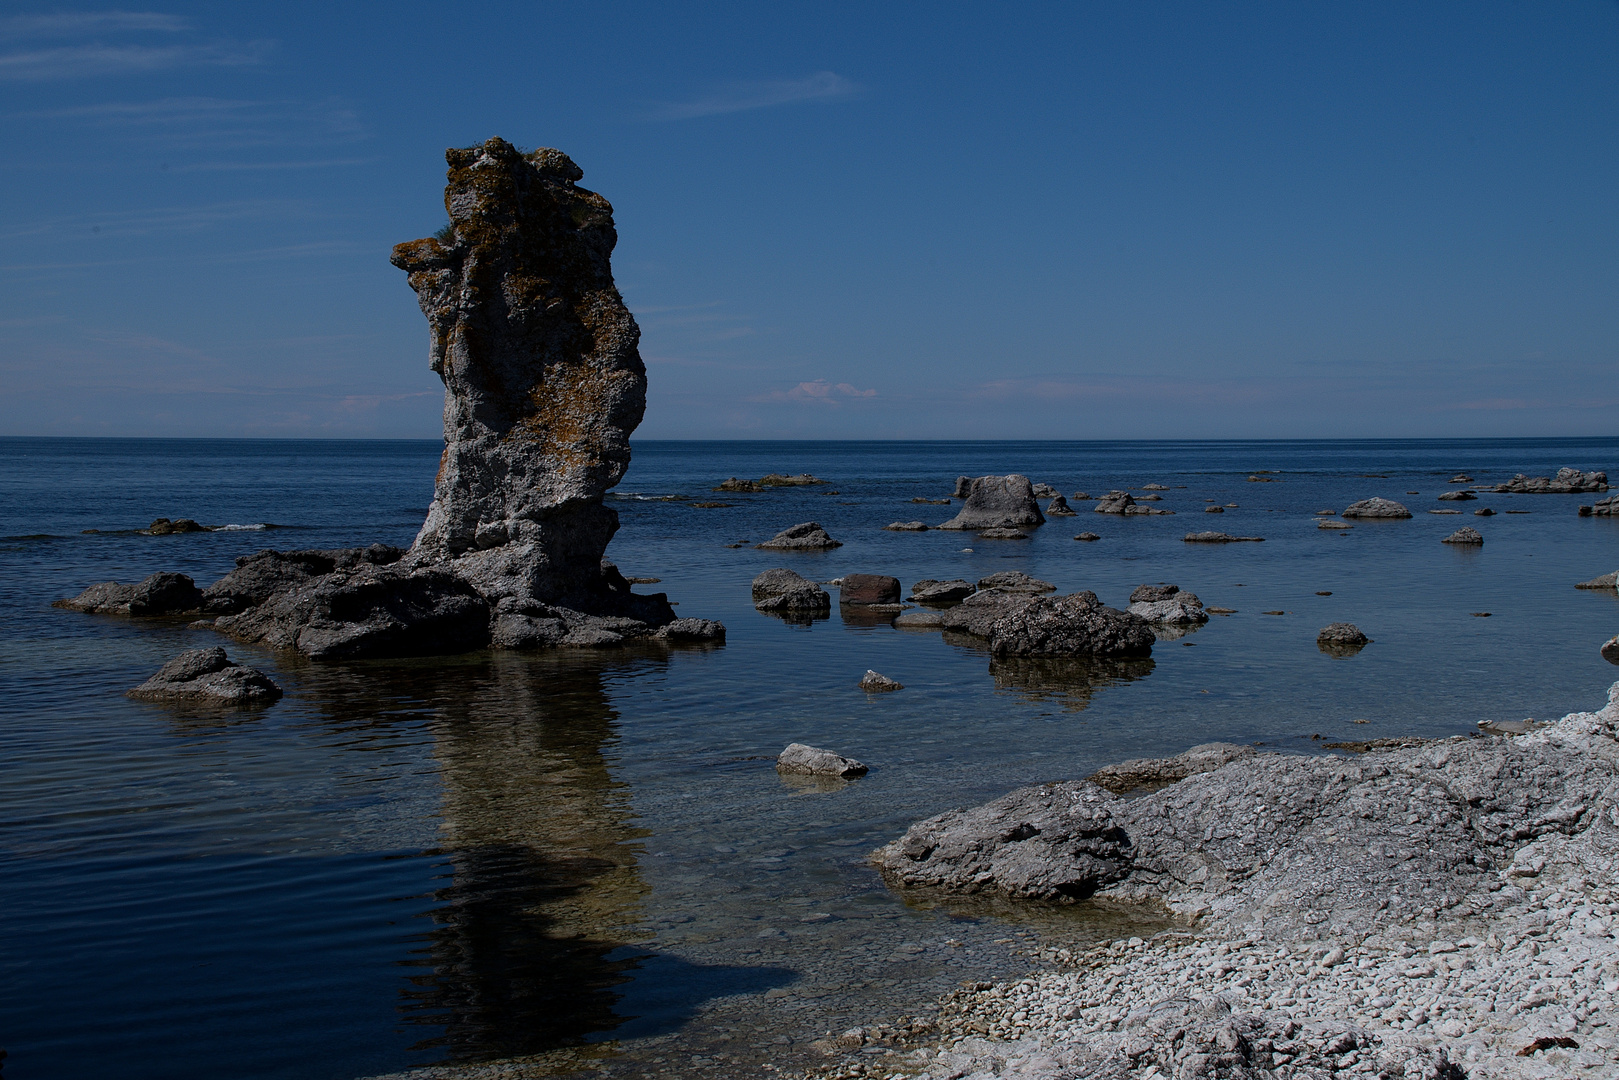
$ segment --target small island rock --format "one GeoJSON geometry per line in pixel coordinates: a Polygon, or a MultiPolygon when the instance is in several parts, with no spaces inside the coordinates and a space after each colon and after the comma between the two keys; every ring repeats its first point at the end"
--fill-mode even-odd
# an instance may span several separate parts
{"type": "Polygon", "coordinates": [[[1380,497],[1374,497],[1353,503],[1343,511],[1342,517],[1408,519],[1413,516],[1410,510],[1401,504],[1392,500],[1380,497]]]}
{"type": "Polygon", "coordinates": [[[776,764],[777,772],[786,774],[830,776],[848,778],[858,777],[867,774],[868,768],[863,764],[830,751],[795,742],[788,745],[779,755],[776,764]]]}
{"type": "Polygon", "coordinates": [[[902,684],[879,673],[874,670],[868,669],[858,684],[861,689],[869,693],[877,693],[897,691],[904,688],[902,684]]]}
{"type": "Polygon", "coordinates": [[[282,690],[264,674],[254,669],[241,666],[229,660],[225,649],[218,646],[186,651],[166,664],[146,682],[127,692],[127,696],[150,701],[187,701],[228,705],[262,705],[271,703],[282,697],[282,690]]]}
{"type": "Polygon", "coordinates": [[[940,525],[940,529],[963,530],[1013,529],[1043,524],[1044,520],[1034,496],[1033,488],[1027,477],[1017,474],[1003,476],[986,476],[970,479],[964,477],[958,480],[957,495],[965,499],[962,508],[956,517],[940,525]]]}
{"type": "Polygon", "coordinates": [[[841,542],[834,540],[817,522],[805,522],[781,531],[771,539],[755,546],[759,549],[770,550],[824,550],[842,546],[841,542]]]}
{"type": "Polygon", "coordinates": [[[1477,546],[1484,544],[1484,538],[1479,532],[1471,527],[1464,526],[1443,539],[1441,542],[1449,544],[1477,546]]]}
{"type": "Polygon", "coordinates": [[[1048,516],[1075,516],[1077,512],[1070,507],[1065,497],[1059,494],[1050,500],[1044,512],[1048,516]]]}
{"type": "Polygon", "coordinates": [[[1211,543],[1264,542],[1264,537],[1248,536],[1236,536],[1216,531],[1204,531],[1185,534],[1182,542],[1193,543],[1211,543]]]}

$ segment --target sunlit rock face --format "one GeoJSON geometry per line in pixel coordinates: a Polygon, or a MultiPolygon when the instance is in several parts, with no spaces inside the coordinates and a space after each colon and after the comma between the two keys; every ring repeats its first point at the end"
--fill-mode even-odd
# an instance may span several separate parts
{"type": "Polygon", "coordinates": [[[542,149],[526,154],[498,137],[476,147],[449,150],[445,204],[452,224],[438,236],[397,245],[391,261],[407,273],[431,328],[430,363],[446,384],[444,431],[446,445],[430,510],[412,549],[416,557],[456,557],[457,569],[491,599],[511,594],[549,600],[568,596],[599,576],[599,562],[618,524],[616,513],[601,503],[604,493],[621,479],[630,461],[629,437],[644,414],[646,378],[638,347],[639,329],[614,285],[609,260],[617,238],[608,200],[575,184],[583,172],[560,150],[542,149]]]}

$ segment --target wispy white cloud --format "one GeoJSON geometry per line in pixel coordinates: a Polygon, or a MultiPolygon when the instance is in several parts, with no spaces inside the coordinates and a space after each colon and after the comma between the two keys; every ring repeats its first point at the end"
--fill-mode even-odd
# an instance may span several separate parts
{"type": "Polygon", "coordinates": [[[344,158],[319,160],[255,162],[228,161],[203,162],[172,166],[168,171],[181,173],[192,172],[241,171],[279,171],[341,167],[365,164],[372,160],[367,158],[344,158]]]}
{"type": "Polygon", "coordinates": [[[205,97],[175,97],[145,101],[118,101],[11,114],[20,119],[83,124],[134,139],[158,143],[171,148],[203,145],[213,148],[270,145],[347,143],[366,136],[356,111],[346,102],[336,99],[308,102],[285,100],[256,101],[205,97]]]}
{"type": "Polygon", "coordinates": [[[71,12],[15,16],[0,20],[0,40],[39,38],[77,37],[104,31],[140,31],[179,32],[190,29],[190,23],[182,17],[154,12],[103,11],[99,12],[71,12]]]}
{"type": "Polygon", "coordinates": [[[86,43],[82,44],[0,54],[0,79],[15,81],[41,81],[153,72],[185,66],[209,66],[240,67],[261,64],[268,50],[268,43],[250,43],[246,45],[152,46],[128,44],[86,43]]]}
{"type": "Polygon", "coordinates": [[[860,90],[857,85],[833,72],[822,71],[802,79],[733,83],[688,101],[659,103],[648,116],[651,120],[671,121],[734,113],[803,102],[833,100],[851,97],[860,90]]]}
{"type": "Polygon", "coordinates": [[[774,391],[747,399],[756,402],[796,402],[834,406],[840,405],[844,400],[873,398],[878,395],[875,389],[859,389],[848,383],[831,383],[822,379],[800,383],[790,389],[774,391]]]}

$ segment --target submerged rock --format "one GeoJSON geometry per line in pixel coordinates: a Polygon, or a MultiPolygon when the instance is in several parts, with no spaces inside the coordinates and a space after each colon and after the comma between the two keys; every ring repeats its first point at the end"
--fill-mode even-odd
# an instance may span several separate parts
{"type": "Polygon", "coordinates": [[[869,770],[864,764],[831,751],[794,742],[788,745],[778,757],[776,765],[777,772],[787,774],[831,776],[849,778],[865,775],[869,770]]]}
{"type": "Polygon", "coordinates": [[[1374,497],[1353,503],[1343,511],[1342,517],[1371,518],[1412,518],[1411,511],[1398,502],[1380,497],[1374,497]]]}
{"type": "Polygon", "coordinates": [[[1044,521],[1028,477],[1017,474],[1003,476],[963,477],[958,479],[956,493],[965,502],[956,517],[940,525],[940,529],[963,530],[1016,529],[1023,527],[1041,525],[1044,521]]]}
{"type": "Polygon", "coordinates": [[[108,582],[91,586],[76,597],[54,601],[52,607],[89,613],[155,616],[192,613],[201,610],[203,594],[188,575],[160,571],[135,584],[108,582]]]}
{"type": "Polygon", "coordinates": [[[264,705],[279,700],[283,692],[269,677],[254,669],[240,666],[229,660],[224,647],[211,647],[186,651],[167,663],[154,675],[139,686],[126,692],[129,697],[154,701],[185,701],[229,705],[264,705]]]}
{"type": "Polygon", "coordinates": [[[1576,493],[1608,491],[1606,472],[1585,472],[1569,467],[1562,467],[1553,478],[1541,477],[1529,477],[1519,473],[1510,481],[1496,485],[1493,490],[1497,492],[1516,493],[1576,493]]]}
{"type": "Polygon", "coordinates": [[[1129,838],[1112,817],[1119,800],[1093,783],[1080,781],[1023,788],[978,808],[952,810],[913,825],[901,838],[872,853],[872,861],[894,886],[935,888],[958,893],[997,892],[1012,898],[1071,903],[1129,875],[1133,853],[1129,838]]]}
{"type": "Polygon", "coordinates": [[[769,540],[756,545],[757,549],[772,550],[824,550],[841,546],[842,542],[834,540],[817,522],[805,522],[781,531],[769,540]]]}
{"type": "Polygon", "coordinates": [[[1478,546],[1484,544],[1484,538],[1479,532],[1471,527],[1464,526],[1443,539],[1441,543],[1478,546]]]}
{"type": "Polygon", "coordinates": [[[897,691],[904,688],[902,684],[875,671],[868,669],[858,684],[861,689],[869,693],[877,693],[897,691]]]}

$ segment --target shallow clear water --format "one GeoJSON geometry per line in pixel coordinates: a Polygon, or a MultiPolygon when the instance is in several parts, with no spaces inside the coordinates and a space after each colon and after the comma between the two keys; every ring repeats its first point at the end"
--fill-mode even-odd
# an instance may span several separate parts
{"type": "Polygon", "coordinates": [[[1569,465],[1617,472],[1619,440],[1230,443],[644,443],[612,501],[624,524],[609,553],[629,576],[657,576],[682,615],[720,618],[730,630],[725,647],[316,665],[228,642],[233,657],[271,673],[288,695],[262,712],[185,711],[121,697],[177,651],[219,640],[176,621],[87,616],[48,608],[92,582],[178,569],[206,584],[255,549],[410,542],[430,497],[438,443],[6,440],[0,506],[0,1031],[8,1077],[149,1076],[351,1077],[435,1063],[538,1054],[605,1039],[627,1073],[689,1071],[699,1061],[790,1060],[823,1031],[913,1010],[960,979],[1016,971],[1028,940],[1069,940],[1116,928],[1103,913],[945,906],[888,892],[864,857],[915,819],[1041,780],[1084,776],[1101,764],[1223,738],[1301,752],[1331,739],[1468,732],[1480,718],[1553,717],[1598,703],[1614,672],[1595,650],[1619,625],[1616,597],[1571,586],[1619,565],[1619,521],[1575,517],[1584,496],[1482,496],[1476,504],[1434,502],[1458,470],[1485,482],[1569,465]],[[797,627],[751,609],[751,577],[780,564],[822,581],[853,570],[948,579],[1016,568],[1120,606],[1139,583],[1171,580],[1237,613],[1156,648],[1150,665],[1004,664],[933,634],[840,616],[797,627]],[[1014,471],[1073,493],[1160,483],[1169,517],[1056,517],[1027,541],[984,541],[960,532],[882,532],[890,520],[944,521],[954,509],[909,501],[948,496],[956,476],[1014,471]],[[778,779],[770,759],[790,740],[835,748],[873,766],[860,781],[823,789],[778,779]],[[1414,520],[1360,522],[1345,535],[1316,529],[1314,514],[1374,494],[1404,501],[1414,520]],[[821,522],[845,546],[820,555],[731,548],[807,519],[821,522]],[[724,477],[809,470],[832,484],[749,495],[708,493],[724,477]],[[159,515],[283,529],[146,537],[129,532],[159,515]],[[1356,622],[1375,642],[1350,660],[1321,654],[1314,633],[1337,620],[1356,622]],[[1267,538],[1263,544],[1188,546],[1179,537],[1206,528],[1267,538]],[[902,681],[905,691],[869,698],[854,685],[868,667],[902,681]],[[1482,551],[1437,542],[1464,523],[1485,533],[1482,551]],[[734,504],[710,510],[657,499],[672,493],[734,504]],[[1206,499],[1238,507],[1205,516],[1206,499]]]}

